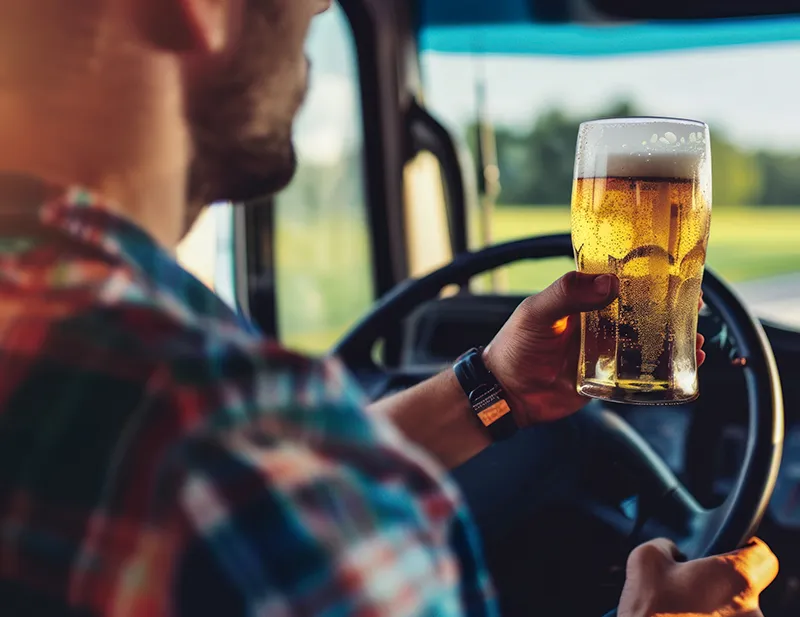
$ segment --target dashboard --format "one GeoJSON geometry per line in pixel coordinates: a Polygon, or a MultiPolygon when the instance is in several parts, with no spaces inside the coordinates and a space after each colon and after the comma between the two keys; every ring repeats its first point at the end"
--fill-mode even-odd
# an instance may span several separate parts
{"type": "Polygon", "coordinates": [[[769,514],[776,524],[787,529],[800,531],[800,427],[796,424],[789,429],[784,442],[784,455],[779,475],[770,504],[769,514]]]}
{"type": "MultiPolygon", "coordinates": [[[[634,410],[624,415],[626,419],[648,442],[674,472],[685,481],[691,470],[687,468],[687,453],[693,410],[677,409],[650,409],[634,410]]],[[[772,523],[784,529],[800,532],[800,423],[795,422],[786,429],[782,463],[767,514],[767,523],[772,523]]],[[[724,426],[713,449],[713,453],[708,462],[713,470],[714,479],[711,485],[711,502],[720,502],[728,495],[733,486],[735,475],[743,459],[746,446],[747,432],[746,427],[738,423],[724,426]]]]}

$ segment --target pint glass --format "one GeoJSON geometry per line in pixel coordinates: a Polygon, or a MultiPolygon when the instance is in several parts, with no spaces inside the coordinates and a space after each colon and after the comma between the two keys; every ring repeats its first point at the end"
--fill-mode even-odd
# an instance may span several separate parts
{"type": "Polygon", "coordinates": [[[614,273],[620,280],[620,298],[603,310],[582,315],[581,347],[577,387],[581,394],[610,401],[637,404],[669,404],[690,401],[698,396],[696,350],[697,316],[711,219],[711,158],[708,127],[702,122],[663,118],[630,118],[593,121],[582,124],[579,131],[571,212],[572,237],[578,271],[586,273],[614,273]]]}

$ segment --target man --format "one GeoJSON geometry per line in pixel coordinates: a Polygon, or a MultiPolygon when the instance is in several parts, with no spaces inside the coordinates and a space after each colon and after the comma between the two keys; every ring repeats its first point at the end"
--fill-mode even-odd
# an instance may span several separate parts
{"type": "MultiPolygon", "coordinates": [[[[331,0],[0,0],[0,284],[3,299],[0,338],[0,603],[4,616],[315,615],[497,615],[470,517],[441,469],[458,465],[490,445],[492,435],[477,420],[453,371],[367,410],[335,363],[312,363],[266,342],[172,260],[171,252],[204,203],[220,199],[243,201],[280,189],[292,176],[291,121],[301,102],[308,74],[302,46],[310,22],[331,0]]],[[[584,403],[574,392],[575,314],[607,305],[619,293],[616,278],[570,275],[521,306],[490,347],[472,360],[485,363],[505,388],[514,419],[522,427],[568,416],[584,403]]],[[[620,611],[628,617],[659,614],[758,615],[758,595],[775,576],[778,564],[762,542],[727,556],[678,564],[673,545],[659,540],[634,551],[620,611]]]]}

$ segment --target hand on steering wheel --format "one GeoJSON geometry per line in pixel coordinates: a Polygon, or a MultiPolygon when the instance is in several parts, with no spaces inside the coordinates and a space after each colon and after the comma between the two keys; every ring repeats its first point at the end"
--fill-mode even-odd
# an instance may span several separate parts
{"type": "MultiPolygon", "coordinates": [[[[559,420],[576,412],[586,404],[587,399],[577,393],[575,386],[580,340],[580,313],[604,308],[619,296],[619,281],[614,275],[592,275],[570,272],[542,292],[524,301],[484,352],[484,361],[503,386],[509,398],[519,427],[526,427],[537,423],[559,420]]],[[[705,355],[700,348],[703,342],[702,336],[698,336],[698,365],[704,361],[705,355]]]]}
{"type": "Polygon", "coordinates": [[[745,617],[763,617],[759,604],[759,596],[778,575],[778,561],[770,549],[757,538],[741,549],[723,555],[708,557],[681,564],[682,557],[674,543],[664,539],[652,541],[635,549],[628,559],[626,580],[618,612],[619,617],[648,617],[652,615],[681,615],[745,617]]]}

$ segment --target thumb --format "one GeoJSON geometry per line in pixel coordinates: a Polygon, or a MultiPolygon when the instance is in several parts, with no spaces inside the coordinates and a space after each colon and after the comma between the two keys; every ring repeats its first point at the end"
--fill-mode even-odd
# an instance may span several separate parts
{"type": "Polygon", "coordinates": [[[611,274],[603,274],[599,275],[570,272],[531,299],[528,305],[529,314],[532,318],[532,323],[552,324],[570,315],[602,309],[609,305],[619,294],[619,281],[617,277],[611,274]]]}

